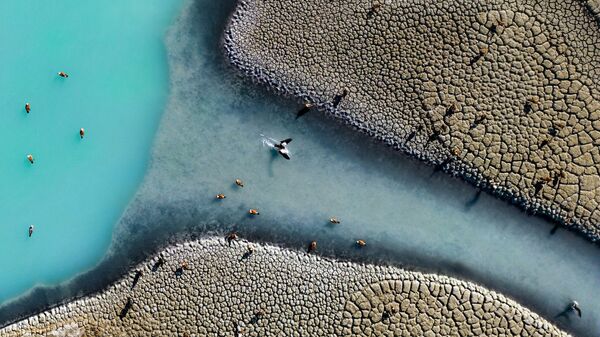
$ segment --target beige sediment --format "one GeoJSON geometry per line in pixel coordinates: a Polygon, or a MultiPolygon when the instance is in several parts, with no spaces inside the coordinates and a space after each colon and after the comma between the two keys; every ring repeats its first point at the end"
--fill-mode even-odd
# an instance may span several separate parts
{"type": "Polygon", "coordinates": [[[339,262],[300,252],[245,242],[235,242],[230,246],[218,237],[184,243],[170,247],[160,253],[165,262],[153,273],[152,268],[158,259],[157,255],[138,265],[136,269],[144,272],[136,286],[131,289],[135,270],[102,292],[55,308],[6,327],[0,331],[1,336],[299,336],[437,336],[441,335],[530,336],[567,336],[564,332],[517,303],[497,293],[474,284],[443,276],[406,271],[398,268],[339,262]],[[122,320],[118,317],[129,298],[132,305],[122,320]],[[175,273],[185,260],[186,267],[178,277],[175,273]],[[249,246],[254,247],[253,253],[244,257],[249,246]]]}
{"type": "Polygon", "coordinates": [[[600,56],[600,0],[496,0],[492,1],[374,0],[240,0],[225,35],[225,47],[232,63],[248,75],[282,92],[308,100],[352,125],[401,150],[432,163],[532,212],[545,215],[580,231],[593,240],[600,238],[600,56]],[[350,92],[336,109],[331,102],[345,88],[350,92]]]}

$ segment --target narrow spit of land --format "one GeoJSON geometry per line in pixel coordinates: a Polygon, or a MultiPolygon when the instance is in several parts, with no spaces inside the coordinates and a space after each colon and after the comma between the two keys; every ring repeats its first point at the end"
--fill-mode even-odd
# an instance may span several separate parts
{"type": "Polygon", "coordinates": [[[339,0],[241,0],[226,33],[226,46],[232,63],[252,77],[282,92],[303,98],[395,147],[441,167],[534,213],[540,213],[579,230],[594,241],[600,238],[600,62],[599,1],[559,0],[429,1],[339,0]]]}
{"type": "Polygon", "coordinates": [[[471,283],[432,274],[425,274],[394,268],[335,261],[300,252],[246,242],[233,241],[229,244],[221,238],[210,238],[172,246],[140,264],[126,276],[101,293],[63,305],[0,330],[0,335],[7,337],[28,336],[235,336],[367,336],[437,336],[441,335],[534,336],[568,336],[563,332],[517,303],[501,295],[471,283]]]}

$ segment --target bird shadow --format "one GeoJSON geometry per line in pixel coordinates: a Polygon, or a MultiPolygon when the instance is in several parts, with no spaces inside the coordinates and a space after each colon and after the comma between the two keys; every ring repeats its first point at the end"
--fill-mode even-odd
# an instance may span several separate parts
{"type": "Polygon", "coordinates": [[[553,317],[556,319],[563,317],[567,319],[568,320],[570,320],[570,318],[569,314],[571,310],[569,309],[571,308],[566,308],[555,316],[553,317]]]}
{"type": "Polygon", "coordinates": [[[132,284],[130,288],[130,289],[134,289],[135,287],[138,283],[142,275],[142,272],[138,270],[135,274],[133,280],[132,284]]]}
{"type": "Polygon", "coordinates": [[[561,227],[560,224],[555,224],[551,230],[550,229],[549,235],[551,236],[555,234],[556,234],[556,233],[560,228],[561,227]]]}
{"type": "Polygon", "coordinates": [[[246,252],[241,256],[240,261],[247,260],[252,254],[252,252],[248,251],[246,252]]]}
{"type": "Polygon", "coordinates": [[[271,150],[271,155],[269,163],[269,176],[272,177],[274,176],[274,164],[277,159],[278,155],[279,154],[275,151],[271,150]]]}
{"type": "Polygon", "coordinates": [[[154,264],[151,269],[152,272],[156,272],[164,263],[164,260],[161,256],[154,264]]]}
{"type": "Polygon", "coordinates": [[[482,190],[480,188],[471,199],[465,203],[465,206],[466,210],[470,210],[479,200],[482,194],[482,190]]]}
{"type": "Polygon", "coordinates": [[[122,319],[124,319],[131,308],[133,303],[130,297],[127,301],[126,303],[122,309],[119,314],[119,318],[122,319]]]}
{"type": "Polygon", "coordinates": [[[569,304],[559,313],[555,316],[553,317],[556,319],[563,317],[570,321],[571,317],[571,314],[574,310],[571,304],[569,304]]]}

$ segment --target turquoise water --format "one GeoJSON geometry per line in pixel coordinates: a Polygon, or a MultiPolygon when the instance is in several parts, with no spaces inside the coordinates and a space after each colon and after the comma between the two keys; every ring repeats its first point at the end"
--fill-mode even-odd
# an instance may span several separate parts
{"type": "Polygon", "coordinates": [[[33,294],[0,308],[0,321],[10,320],[21,313],[99,288],[122,274],[127,267],[178,235],[201,235],[236,230],[243,236],[302,249],[312,240],[318,240],[320,253],[362,261],[374,261],[445,273],[477,281],[517,299],[563,327],[584,336],[597,335],[600,331],[597,318],[600,314],[600,305],[593,296],[600,285],[600,249],[575,235],[561,230],[553,236],[549,235],[552,225],[524,214],[513,207],[484,194],[476,199],[477,192],[471,187],[375,143],[315,111],[298,120],[293,117],[299,105],[295,102],[275,97],[243,81],[226,66],[220,47],[220,39],[226,20],[234,5],[234,0],[189,0],[167,37],[170,73],[170,96],[155,140],[148,171],[141,186],[115,229],[109,254],[96,268],[56,288],[38,288],[33,294]],[[262,145],[260,134],[283,139],[291,136],[292,160],[286,161],[262,145]],[[554,318],[572,298],[577,299],[585,311],[582,319],[554,318]],[[367,240],[367,248],[358,251],[353,244],[356,239],[367,240]],[[252,219],[246,215],[248,208],[259,208],[261,215],[252,219]],[[327,223],[330,216],[338,216],[343,222],[335,227],[327,223]],[[233,183],[235,178],[243,179],[247,186],[240,190],[233,183]],[[217,202],[213,196],[224,192],[228,198],[217,202]]]}
{"type": "Polygon", "coordinates": [[[97,263],[104,254],[110,242],[112,229],[140,182],[147,165],[149,151],[168,92],[168,71],[163,41],[165,32],[178,10],[180,1],[142,0],[110,2],[73,0],[47,1],[21,0],[1,0],[0,8],[0,164],[0,302],[22,293],[36,284],[54,283],[67,279],[97,263]],[[30,166],[25,157],[29,153],[33,154],[36,163],[30,166]],[[27,238],[29,224],[36,225],[33,237],[27,238]],[[69,79],[58,78],[57,71],[70,73],[69,79]],[[24,108],[26,101],[31,103],[31,113],[27,115],[24,108]],[[80,139],[78,130],[83,127],[86,131],[85,139],[80,139]]]}

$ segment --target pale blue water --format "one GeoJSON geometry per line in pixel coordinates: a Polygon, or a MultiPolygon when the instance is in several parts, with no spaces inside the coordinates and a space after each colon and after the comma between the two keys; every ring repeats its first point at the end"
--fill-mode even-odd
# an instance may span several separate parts
{"type": "Polygon", "coordinates": [[[97,268],[57,288],[39,288],[33,294],[0,308],[0,320],[8,320],[21,313],[99,288],[120,275],[129,266],[177,235],[199,235],[236,229],[242,236],[304,249],[310,240],[319,241],[319,252],[333,256],[411,266],[428,271],[436,271],[474,280],[517,299],[552,320],[572,298],[576,298],[584,309],[583,319],[556,319],[561,326],[582,336],[599,334],[600,305],[594,297],[600,284],[600,249],[575,235],[561,230],[553,237],[548,234],[552,226],[542,220],[526,216],[515,208],[485,195],[471,203],[477,191],[470,187],[372,142],[366,137],[314,112],[297,121],[293,118],[299,104],[274,97],[241,80],[225,65],[219,43],[226,19],[235,4],[233,0],[190,0],[167,37],[171,83],[170,97],[154,144],[149,170],[142,185],[116,228],[110,253],[97,268]],[[292,161],[286,161],[261,145],[260,133],[279,139],[291,137],[292,161]],[[354,241],[360,238],[368,242],[364,250],[355,250],[354,241]],[[245,214],[250,207],[260,209],[261,216],[250,218],[245,214]],[[331,215],[342,219],[341,225],[331,226],[327,220],[331,215]],[[234,178],[242,178],[247,186],[241,189],[233,185],[234,178]],[[222,192],[228,196],[224,201],[215,201],[214,195],[222,192]]]}
{"type": "Polygon", "coordinates": [[[92,266],[103,256],[110,242],[112,229],[141,180],[146,169],[149,151],[168,92],[168,73],[163,38],[180,5],[180,1],[144,0],[107,2],[74,0],[47,1],[25,0],[1,0],[0,5],[0,296],[0,302],[24,292],[35,284],[56,283],[92,266]],[[32,153],[36,161],[32,167],[26,159],[27,153],[32,153]],[[29,224],[35,224],[33,238],[27,238],[29,224]],[[69,79],[58,78],[57,71],[70,73],[69,79]],[[86,128],[86,138],[80,141],[79,130],[86,128]],[[23,107],[29,101],[32,109],[28,116],[23,107]]]}

